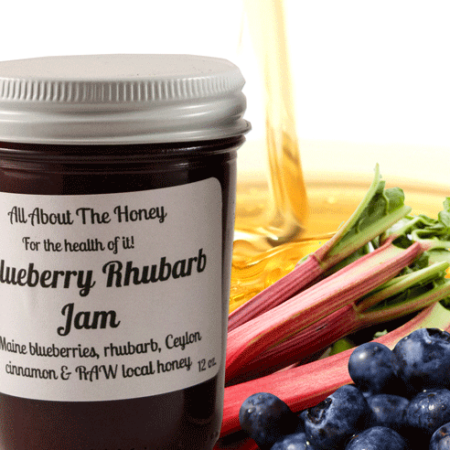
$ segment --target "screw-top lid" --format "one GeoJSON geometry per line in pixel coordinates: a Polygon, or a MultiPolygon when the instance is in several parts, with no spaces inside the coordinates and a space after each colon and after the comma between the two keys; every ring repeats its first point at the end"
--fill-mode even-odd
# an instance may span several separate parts
{"type": "Polygon", "coordinates": [[[220,139],[240,135],[249,130],[250,124],[243,119],[246,103],[242,90],[244,80],[240,71],[235,65],[224,59],[187,55],[90,55],[86,56],[57,56],[0,62],[0,141],[28,143],[67,144],[126,144],[176,142],[220,139]]]}

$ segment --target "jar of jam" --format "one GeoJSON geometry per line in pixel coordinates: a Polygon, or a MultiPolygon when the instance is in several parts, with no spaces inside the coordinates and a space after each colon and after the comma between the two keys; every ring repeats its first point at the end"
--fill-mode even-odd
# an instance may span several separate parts
{"type": "Polygon", "coordinates": [[[187,55],[94,55],[39,58],[0,62],[0,449],[5,450],[120,450],[212,449],[220,433],[236,183],[236,153],[250,125],[243,117],[245,108],[244,81],[237,67],[223,59],[187,55]]]}

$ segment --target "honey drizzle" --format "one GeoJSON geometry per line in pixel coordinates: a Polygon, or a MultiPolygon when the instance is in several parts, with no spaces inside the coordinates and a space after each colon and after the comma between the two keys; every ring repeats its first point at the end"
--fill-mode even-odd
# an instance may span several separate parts
{"type": "Polygon", "coordinates": [[[284,4],[284,0],[244,0],[250,32],[265,84],[265,122],[266,134],[265,143],[269,166],[265,198],[255,207],[255,195],[262,186],[256,187],[239,180],[237,193],[236,230],[238,235],[246,238],[236,240],[234,246],[231,303],[231,310],[291,270],[297,261],[315,245],[310,239],[301,242],[308,215],[308,205],[305,185],[301,166],[299,145],[296,133],[296,128],[286,33],[284,4]],[[294,245],[291,242],[300,240],[300,244],[294,245]]]}
{"type": "Polygon", "coordinates": [[[266,249],[288,242],[298,237],[304,229],[308,212],[306,192],[300,160],[299,146],[297,137],[293,102],[284,13],[284,2],[279,0],[245,0],[245,9],[247,13],[249,29],[263,76],[265,87],[265,126],[266,130],[265,149],[269,162],[268,185],[268,202],[255,214],[246,210],[245,203],[251,201],[238,185],[238,213],[236,219],[236,230],[244,232],[265,242],[266,249]]]}

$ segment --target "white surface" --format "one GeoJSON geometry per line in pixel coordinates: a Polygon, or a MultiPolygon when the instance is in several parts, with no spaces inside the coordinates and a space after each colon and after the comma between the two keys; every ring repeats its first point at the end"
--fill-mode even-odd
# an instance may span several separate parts
{"type": "MultiPolygon", "coordinates": [[[[324,170],[346,169],[371,172],[375,163],[380,162],[383,173],[400,170],[405,174],[446,181],[446,174],[450,167],[450,134],[447,127],[450,122],[450,66],[447,62],[450,48],[449,2],[445,0],[415,1],[399,0],[362,1],[358,0],[286,0],[298,133],[302,143],[302,159],[305,172],[320,167],[324,170]]],[[[248,139],[260,139],[263,128],[260,85],[252,69],[253,61],[245,54],[236,53],[242,19],[240,0],[166,0],[114,2],[84,0],[60,3],[55,0],[42,0],[38,2],[6,2],[2,7],[1,41],[8,44],[0,46],[0,60],[56,54],[113,53],[192,53],[224,57],[232,60],[240,66],[247,80],[246,92],[249,102],[247,118],[252,121],[254,129],[248,139]]],[[[241,159],[250,160],[255,168],[263,164],[264,156],[253,153],[241,159]]],[[[241,153],[251,151],[247,145],[241,153]]]]}

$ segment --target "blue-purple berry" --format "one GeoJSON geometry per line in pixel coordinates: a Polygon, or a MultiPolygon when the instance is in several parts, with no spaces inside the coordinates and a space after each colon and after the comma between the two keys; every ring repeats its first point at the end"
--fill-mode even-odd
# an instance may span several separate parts
{"type": "Polygon", "coordinates": [[[401,435],[392,429],[385,427],[376,426],[367,429],[357,434],[353,437],[345,448],[345,450],[408,450],[407,443],[401,435]]]}
{"type": "Polygon", "coordinates": [[[300,421],[299,417],[290,410],[286,403],[273,394],[261,392],[250,396],[245,400],[241,406],[239,414],[239,418],[242,429],[255,441],[261,450],[268,450],[278,441],[287,434],[291,434],[296,431],[300,421]]]}
{"type": "Polygon", "coordinates": [[[435,430],[446,423],[450,422],[450,391],[446,389],[428,389],[418,394],[410,401],[406,411],[406,418],[407,422],[412,429],[427,438],[431,437],[435,430]]]}
{"type": "Polygon", "coordinates": [[[399,341],[394,348],[393,352],[396,356],[399,363],[399,375],[403,380],[411,395],[420,392],[424,389],[446,387],[450,387],[450,335],[448,332],[433,328],[423,328],[414,331],[399,341]]]}
{"type": "Polygon", "coordinates": [[[305,432],[299,432],[291,434],[285,436],[278,441],[272,446],[271,450],[314,450],[314,448],[308,443],[305,432]]]}
{"type": "Polygon", "coordinates": [[[402,383],[398,376],[399,365],[395,354],[386,346],[380,343],[374,342],[367,342],[357,347],[352,353],[349,359],[348,366],[349,374],[356,386],[367,396],[382,393],[395,393],[402,389],[402,383]]]}
{"type": "Polygon", "coordinates": [[[438,428],[433,434],[431,438],[430,443],[429,450],[450,450],[450,423],[447,423],[438,428]]]}
{"type": "Polygon", "coordinates": [[[311,443],[314,448],[321,449],[332,449],[341,447],[356,432],[363,430],[369,422],[370,418],[370,409],[364,396],[355,386],[349,385],[345,385],[338,389],[323,401],[316,406],[307,410],[304,416],[304,423],[307,440],[311,443]]]}
{"type": "Polygon", "coordinates": [[[406,420],[406,412],[409,404],[409,400],[400,396],[388,394],[378,394],[367,398],[367,401],[372,413],[372,424],[375,426],[382,426],[390,428],[400,433],[405,431],[408,427],[406,420]]]}

